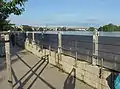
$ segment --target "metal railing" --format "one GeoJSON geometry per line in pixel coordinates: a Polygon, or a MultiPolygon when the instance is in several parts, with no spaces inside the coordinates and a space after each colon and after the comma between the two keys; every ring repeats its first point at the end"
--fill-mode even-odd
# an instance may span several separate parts
{"type": "MultiPolygon", "coordinates": [[[[113,38],[109,35],[108,38],[106,34],[104,35],[98,32],[93,32],[95,33],[89,32],[79,32],[80,34],[80,36],[77,32],[77,35],[73,34],[69,34],[66,32],[61,32],[61,45],[62,53],[70,56],[75,57],[77,51],[78,60],[83,60],[93,64],[94,65],[101,65],[101,61],[103,58],[103,66],[109,69],[115,70],[116,71],[120,71],[120,60],[117,60],[120,58],[120,54],[118,50],[116,51],[115,52],[114,47],[117,47],[119,50],[119,45],[120,45],[117,40],[119,40],[120,36],[119,38],[117,34],[117,38],[112,35],[113,38]],[[104,40],[109,38],[111,38],[112,40],[110,43],[104,40]],[[118,39],[113,43],[111,42],[114,41],[113,39],[114,39],[118,39]],[[108,49],[109,46],[111,46],[112,47],[108,49]],[[102,40],[101,37],[104,37],[102,40]],[[116,41],[117,43],[116,45],[115,43],[116,41]],[[103,47],[104,49],[100,48],[103,47]]],[[[48,49],[50,45],[52,47],[50,48],[57,51],[59,46],[59,33],[55,32],[55,34],[51,32],[46,33],[38,32],[27,32],[27,34],[34,34],[34,37],[33,37],[30,35],[28,35],[29,41],[30,41],[34,40],[36,44],[40,45],[44,45],[48,49]],[[48,44],[49,46],[47,46],[48,44]]]]}

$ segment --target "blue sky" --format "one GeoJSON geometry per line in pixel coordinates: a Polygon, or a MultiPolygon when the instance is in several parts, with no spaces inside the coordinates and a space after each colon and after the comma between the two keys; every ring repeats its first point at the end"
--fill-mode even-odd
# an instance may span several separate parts
{"type": "Polygon", "coordinates": [[[94,26],[100,26],[106,24],[111,23],[115,24],[120,25],[120,0],[28,0],[28,1],[25,5],[25,11],[22,15],[18,16],[11,15],[9,19],[12,21],[10,22],[17,24],[17,25],[26,24],[34,26],[47,25],[62,26],[60,25],[67,26],[79,26],[83,27],[94,26]]]}

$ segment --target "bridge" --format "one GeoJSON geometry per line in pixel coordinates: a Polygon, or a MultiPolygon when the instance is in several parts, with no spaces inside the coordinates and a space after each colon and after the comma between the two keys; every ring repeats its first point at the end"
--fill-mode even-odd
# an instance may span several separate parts
{"type": "MultiPolygon", "coordinates": [[[[1,59],[0,70],[0,86],[4,89],[82,89],[113,89],[115,77],[118,72],[119,74],[119,62],[113,59],[114,63],[114,64],[107,60],[108,61],[105,60],[106,56],[101,54],[99,57],[98,44],[98,33],[89,33],[89,35],[86,33],[82,33],[76,36],[72,34],[57,32],[49,32],[45,33],[39,32],[27,32],[25,33],[21,32],[17,32],[15,33],[16,37],[16,44],[18,44],[14,47],[10,46],[8,41],[3,41],[5,42],[6,52],[6,63],[4,58],[1,59]],[[79,38],[85,39],[89,40],[89,42],[85,41],[77,39],[79,38]],[[83,45],[88,48],[80,49],[83,45]],[[94,46],[89,43],[91,43],[95,46],[91,49],[89,48],[94,46]],[[80,44],[80,40],[84,44],[80,44]],[[92,50],[96,50],[92,52],[91,50],[92,50]],[[7,65],[5,68],[5,64],[7,65]],[[81,46],[80,48],[79,45],[81,46]],[[6,71],[7,68],[7,73],[6,71]]],[[[6,34],[5,36],[6,40],[8,40],[8,36],[11,34],[6,34]]]]}

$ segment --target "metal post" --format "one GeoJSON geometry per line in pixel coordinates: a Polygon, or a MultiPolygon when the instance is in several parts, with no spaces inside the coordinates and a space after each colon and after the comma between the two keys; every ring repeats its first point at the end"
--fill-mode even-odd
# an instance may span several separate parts
{"type": "Polygon", "coordinates": [[[73,49],[69,48],[70,52],[69,51],[70,55],[71,57],[72,55],[72,50],[73,49]]]}
{"type": "Polygon", "coordinates": [[[26,32],[26,41],[28,41],[28,32],[26,32]]]}
{"type": "Polygon", "coordinates": [[[46,58],[46,49],[44,49],[44,54],[46,58]]]}
{"type": "Polygon", "coordinates": [[[28,33],[27,31],[26,34],[26,43],[25,41],[26,45],[27,46],[31,46],[29,44],[28,33]]]}
{"type": "Polygon", "coordinates": [[[97,57],[98,55],[98,38],[99,34],[95,29],[93,36],[93,53],[92,64],[95,65],[98,63],[98,59],[96,58],[95,59],[95,55],[97,57]]]}
{"type": "Polygon", "coordinates": [[[56,58],[56,50],[55,53],[55,63],[57,63],[56,58]]]}
{"type": "Polygon", "coordinates": [[[49,44],[49,56],[51,56],[51,46],[49,44]]]}
{"type": "Polygon", "coordinates": [[[36,33],[32,32],[32,43],[34,44],[35,43],[35,39],[34,34],[36,33]]]}
{"type": "Polygon", "coordinates": [[[78,53],[76,52],[75,64],[74,66],[77,67],[77,65],[78,53]]]}
{"type": "Polygon", "coordinates": [[[5,41],[6,41],[5,45],[6,57],[7,70],[8,78],[9,89],[13,89],[12,78],[11,64],[10,50],[10,45],[9,38],[9,34],[6,34],[5,37],[5,41]]]}
{"type": "Polygon", "coordinates": [[[62,57],[61,52],[62,54],[62,35],[60,31],[58,34],[58,67],[60,68],[59,72],[60,71],[63,69],[62,67],[61,60],[62,62],[62,57]]]}
{"type": "Polygon", "coordinates": [[[63,59],[61,59],[62,47],[62,35],[59,31],[58,36],[58,60],[62,61],[61,60],[63,59]]]}

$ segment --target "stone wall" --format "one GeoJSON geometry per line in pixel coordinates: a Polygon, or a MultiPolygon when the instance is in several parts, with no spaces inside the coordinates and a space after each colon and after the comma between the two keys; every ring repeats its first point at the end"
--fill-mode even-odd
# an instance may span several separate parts
{"type": "Polygon", "coordinates": [[[75,66],[75,58],[68,56],[67,56],[63,54],[61,55],[61,59],[58,58],[58,53],[54,51],[52,51],[48,49],[42,49],[33,42],[31,45],[28,40],[27,42],[26,40],[25,44],[25,48],[29,51],[38,56],[41,57],[45,55],[49,55],[49,62],[54,65],[60,68],[65,71],[65,72],[70,73],[73,68],[76,70],[76,76],[75,74],[76,78],[78,78],[80,80],[93,87],[96,89],[113,89],[113,80],[112,82],[113,78],[113,72],[104,68],[102,69],[102,73],[101,71],[101,67],[97,66],[93,66],[93,65],[83,61],[77,60],[77,66],[75,66]]]}

